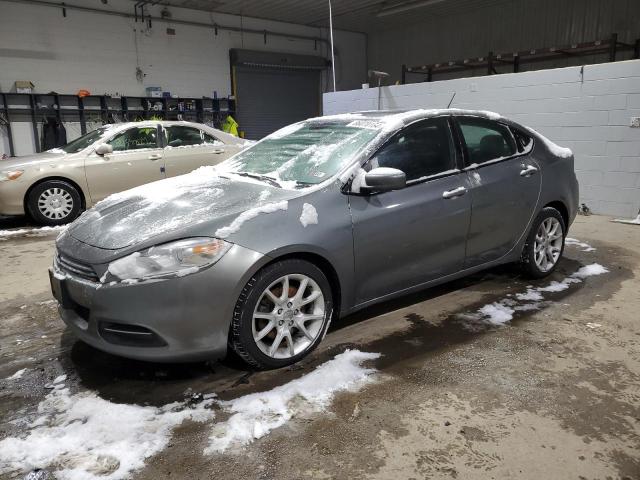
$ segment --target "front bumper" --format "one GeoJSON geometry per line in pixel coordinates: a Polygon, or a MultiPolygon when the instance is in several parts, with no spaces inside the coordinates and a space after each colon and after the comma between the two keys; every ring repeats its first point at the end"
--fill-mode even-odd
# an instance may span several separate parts
{"type": "Polygon", "coordinates": [[[27,187],[26,183],[21,179],[16,180],[4,181],[0,182],[0,215],[25,215],[24,202],[24,198],[26,193],[27,187]]]}
{"type": "Polygon", "coordinates": [[[182,361],[195,361],[220,358],[226,354],[228,331],[234,307],[242,288],[257,269],[266,263],[267,259],[262,254],[234,245],[215,265],[188,276],[151,280],[133,284],[119,283],[113,285],[91,282],[55,269],[50,270],[52,291],[59,304],[59,311],[63,320],[80,339],[98,349],[117,355],[140,360],[165,362],[182,361]]]}

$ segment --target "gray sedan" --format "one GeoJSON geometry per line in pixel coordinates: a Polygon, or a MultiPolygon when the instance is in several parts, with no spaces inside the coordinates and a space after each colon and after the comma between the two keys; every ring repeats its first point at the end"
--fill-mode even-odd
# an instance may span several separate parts
{"type": "Polygon", "coordinates": [[[79,338],[97,348],[126,357],[156,361],[184,361],[224,357],[229,347],[256,368],[275,368],[290,364],[307,355],[323,338],[331,321],[370,305],[504,263],[519,262],[530,276],[540,278],[552,273],[562,254],[567,230],[577,213],[578,189],[571,151],[557,146],[534,131],[489,112],[454,110],[422,110],[405,112],[368,112],[311,119],[282,129],[216,167],[204,167],[189,174],[145,185],[110,197],[88,210],[57,239],[56,259],[49,276],[62,318],[79,338]]]}

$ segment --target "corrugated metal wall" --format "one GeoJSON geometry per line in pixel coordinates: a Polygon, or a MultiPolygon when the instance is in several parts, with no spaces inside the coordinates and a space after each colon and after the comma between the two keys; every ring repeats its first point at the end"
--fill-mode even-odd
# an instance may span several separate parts
{"type": "MultiPolygon", "coordinates": [[[[563,45],[607,38],[614,32],[618,33],[619,41],[630,43],[640,36],[640,0],[509,0],[471,9],[451,10],[445,15],[435,16],[419,23],[398,28],[370,33],[368,45],[369,67],[391,73],[394,81],[400,78],[401,67],[403,63],[410,66],[483,56],[492,51],[497,53],[563,45]]],[[[560,59],[551,63],[522,64],[521,71],[604,62],[608,56],[597,56],[560,59]]],[[[465,74],[438,75],[434,80],[473,75],[469,71],[465,74]]],[[[421,77],[410,75],[406,81],[421,81],[421,77]]],[[[631,58],[629,52],[619,58],[631,58]]]]}

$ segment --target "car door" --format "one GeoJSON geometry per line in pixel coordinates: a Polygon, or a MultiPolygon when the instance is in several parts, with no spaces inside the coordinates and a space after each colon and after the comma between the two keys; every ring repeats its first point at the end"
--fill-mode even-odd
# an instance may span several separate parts
{"type": "Polygon", "coordinates": [[[472,213],[467,244],[466,266],[471,267],[499,259],[509,253],[528,228],[536,209],[541,187],[541,178],[538,163],[530,156],[532,140],[521,131],[522,136],[529,138],[529,146],[523,146],[520,142],[516,143],[510,127],[499,122],[477,117],[457,117],[460,134],[464,141],[465,151],[466,172],[469,178],[472,213]]]}
{"type": "Polygon", "coordinates": [[[406,173],[407,188],[390,192],[355,195],[351,194],[349,198],[353,230],[356,285],[356,303],[360,304],[460,271],[464,263],[466,236],[470,218],[470,197],[465,194],[468,187],[466,174],[458,169],[456,150],[447,117],[439,117],[420,121],[406,127],[391,138],[364,166],[365,171],[379,166],[396,168],[406,173]]]}
{"type": "Polygon", "coordinates": [[[93,152],[85,159],[85,170],[91,198],[94,203],[113,193],[129,189],[143,184],[165,178],[164,171],[163,152],[160,145],[157,125],[148,126],[134,126],[118,133],[105,142],[113,147],[112,153],[101,156],[93,152]]]}
{"type": "Polygon", "coordinates": [[[231,151],[224,143],[211,135],[195,127],[179,125],[165,127],[166,143],[164,154],[167,177],[188,173],[204,165],[214,165],[226,159],[231,151]]]}

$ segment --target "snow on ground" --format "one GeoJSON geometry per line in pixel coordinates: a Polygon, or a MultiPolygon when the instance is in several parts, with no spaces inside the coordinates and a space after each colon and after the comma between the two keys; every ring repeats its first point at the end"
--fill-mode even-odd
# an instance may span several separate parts
{"type": "Polygon", "coordinates": [[[299,219],[301,223],[305,228],[309,225],[314,224],[318,224],[318,215],[317,211],[313,205],[308,203],[304,203],[302,209],[301,215],[299,219]]]}
{"type": "Polygon", "coordinates": [[[244,223],[262,214],[274,213],[280,210],[287,210],[288,206],[288,201],[282,201],[280,202],[276,202],[270,203],[244,211],[237,217],[233,221],[230,225],[217,229],[215,233],[216,237],[223,239],[238,231],[244,223]]]}
{"type": "Polygon", "coordinates": [[[27,370],[27,368],[23,368],[23,369],[17,371],[12,375],[6,378],[6,380],[13,380],[20,379],[27,370]]]}
{"type": "Polygon", "coordinates": [[[0,241],[6,240],[11,238],[22,237],[41,237],[50,235],[55,233],[59,233],[63,231],[69,226],[64,225],[62,226],[44,227],[36,228],[14,229],[0,230],[0,241]]]}
{"type": "Polygon", "coordinates": [[[104,400],[91,391],[72,393],[65,383],[68,377],[61,375],[45,387],[52,390],[37,407],[37,418],[28,424],[23,434],[0,440],[0,474],[22,475],[35,469],[46,469],[62,480],[118,480],[130,478],[135,471],[143,467],[147,459],[161,451],[168,445],[174,429],[185,421],[206,422],[215,418],[211,405],[218,404],[232,414],[228,420],[212,424],[213,432],[205,450],[207,454],[222,452],[232,447],[240,447],[266,435],[295,417],[320,412],[327,408],[336,393],[344,390],[355,391],[371,381],[376,369],[361,366],[364,362],[378,358],[379,354],[348,350],[304,376],[266,392],[255,393],[229,401],[217,401],[214,394],[207,394],[199,404],[191,405],[186,402],[176,402],[160,407],[119,404],[104,400]]]}
{"type": "Polygon", "coordinates": [[[477,312],[460,314],[459,319],[469,322],[469,326],[473,328],[479,324],[499,325],[503,325],[512,320],[513,316],[516,311],[523,311],[538,310],[544,303],[544,293],[553,293],[563,291],[569,288],[571,284],[581,283],[588,277],[607,273],[609,270],[596,262],[582,267],[574,273],[560,281],[552,281],[545,286],[539,287],[528,287],[526,292],[514,294],[514,297],[509,296],[501,300],[483,306],[477,312]]]}
{"type": "Polygon", "coordinates": [[[584,252],[591,252],[596,250],[595,248],[586,243],[574,238],[566,237],[565,240],[565,245],[568,246],[574,246],[578,247],[584,252]]]}
{"type": "Polygon", "coordinates": [[[640,225],[640,214],[638,214],[638,216],[634,219],[630,220],[624,219],[615,219],[612,221],[620,223],[633,224],[640,225]]]}
{"type": "Polygon", "coordinates": [[[205,454],[221,453],[232,447],[242,446],[266,435],[273,430],[283,425],[292,418],[326,409],[335,394],[344,390],[356,390],[370,381],[375,369],[363,367],[362,362],[378,358],[381,354],[361,352],[356,350],[347,350],[304,376],[268,391],[251,394],[226,402],[222,402],[222,406],[233,414],[227,421],[216,424],[210,437],[210,444],[205,450],[205,454]]]}
{"type": "Polygon", "coordinates": [[[64,480],[115,480],[128,478],[132,472],[142,467],[146,459],[164,449],[169,442],[173,429],[186,420],[201,422],[211,419],[215,414],[209,409],[212,399],[206,400],[190,409],[180,402],[159,407],[118,404],[102,399],[92,392],[72,393],[63,383],[66,377],[61,376],[50,385],[53,389],[38,406],[38,418],[30,424],[25,435],[6,438],[0,441],[0,474],[12,472],[25,473],[36,468],[47,469],[54,473],[56,478],[64,480]]]}

